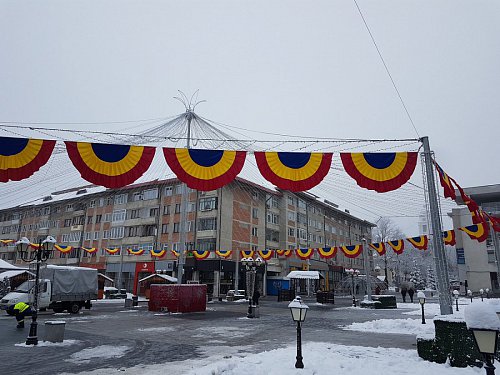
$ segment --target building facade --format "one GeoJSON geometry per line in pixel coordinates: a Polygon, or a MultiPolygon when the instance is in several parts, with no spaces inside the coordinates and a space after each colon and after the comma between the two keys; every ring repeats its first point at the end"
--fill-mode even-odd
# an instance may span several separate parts
{"type": "MultiPolygon", "coordinates": [[[[354,244],[371,241],[371,229],[374,225],[339,209],[336,205],[311,194],[268,189],[238,177],[234,182],[214,191],[204,192],[187,189],[187,197],[183,200],[184,186],[176,179],[149,182],[132,185],[119,189],[112,189],[91,185],[55,193],[21,206],[0,210],[0,224],[1,238],[16,240],[24,236],[36,243],[51,234],[59,244],[69,245],[73,248],[69,253],[53,252],[49,264],[76,265],[95,268],[118,281],[129,291],[142,294],[138,280],[158,271],[177,276],[177,258],[173,251],[180,251],[183,234],[185,238],[186,259],[183,282],[199,282],[208,284],[209,293],[216,297],[234,288],[236,266],[239,262],[241,250],[313,248],[354,244]],[[196,260],[190,251],[196,250],[210,250],[210,256],[204,260],[196,260]],[[221,259],[214,253],[217,249],[234,251],[228,259],[221,259]],[[166,256],[157,260],[149,252],[153,250],[166,249],[166,256]],[[129,255],[126,249],[144,249],[143,255],[129,255]],[[96,248],[97,252],[89,253],[81,248],[96,248]],[[106,249],[121,249],[115,254],[110,254],[106,249]],[[184,217],[180,210],[185,206],[184,217]]],[[[301,269],[319,270],[323,277],[321,288],[331,290],[342,277],[345,268],[357,268],[363,271],[363,258],[349,259],[339,252],[334,259],[322,260],[316,253],[309,261],[303,261],[293,256],[285,259],[274,257],[268,261],[259,276],[260,287],[264,293],[280,283],[289,271],[301,269]]],[[[20,264],[22,260],[16,259],[15,246],[0,246],[0,258],[20,264]]],[[[241,268],[239,286],[244,287],[245,282],[241,268]]]]}
{"type": "MultiPolygon", "coordinates": [[[[500,261],[497,257],[499,253],[495,246],[494,235],[498,239],[498,234],[490,229],[488,239],[481,243],[475,240],[471,240],[467,234],[461,231],[456,228],[473,225],[471,215],[467,207],[463,206],[452,210],[450,215],[453,221],[453,225],[456,235],[456,259],[461,287],[461,292],[466,293],[467,289],[477,293],[481,289],[499,290],[499,284],[497,261],[500,261]]],[[[481,208],[485,212],[495,217],[500,217],[500,185],[491,185],[467,188],[463,189],[481,208]]],[[[457,198],[461,197],[457,191],[457,198]]],[[[457,202],[463,204],[460,200],[457,202]]]]}

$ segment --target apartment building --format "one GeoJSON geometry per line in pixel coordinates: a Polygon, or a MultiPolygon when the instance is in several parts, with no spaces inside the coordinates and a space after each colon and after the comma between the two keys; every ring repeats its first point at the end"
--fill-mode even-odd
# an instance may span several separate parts
{"type": "MultiPolygon", "coordinates": [[[[54,264],[76,265],[95,268],[116,280],[121,278],[123,286],[130,291],[142,293],[138,280],[160,270],[175,276],[177,272],[177,258],[172,251],[180,251],[181,234],[185,233],[186,262],[184,268],[184,281],[206,283],[211,294],[218,297],[234,287],[235,272],[240,250],[290,249],[359,244],[365,239],[370,243],[373,224],[353,216],[346,210],[342,211],[334,204],[309,193],[298,193],[269,189],[238,177],[234,182],[214,191],[202,192],[188,189],[185,205],[185,221],[181,212],[183,205],[183,185],[177,179],[163,180],[131,185],[120,189],[112,189],[91,185],[54,193],[21,206],[0,210],[1,239],[18,239],[25,236],[35,243],[50,234],[61,244],[74,247],[69,253],[53,252],[48,262],[54,264]],[[210,256],[204,260],[195,260],[190,250],[210,250],[210,256]],[[215,249],[234,250],[229,259],[220,259],[215,253],[215,249]],[[157,260],[149,252],[154,249],[166,249],[166,256],[157,260]],[[126,249],[143,249],[143,255],[129,255],[126,249]],[[90,253],[81,248],[96,248],[98,252],[90,253]],[[115,254],[110,254],[106,249],[121,249],[115,254]]],[[[342,278],[345,268],[363,268],[363,258],[349,259],[339,252],[335,258],[325,261],[316,254],[307,262],[294,257],[282,259],[275,255],[259,272],[258,281],[263,292],[267,291],[267,280],[282,279],[289,271],[300,269],[319,270],[323,277],[322,288],[331,289],[342,278]]],[[[0,258],[20,264],[22,260],[16,259],[15,246],[0,246],[0,258]]],[[[239,287],[245,287],[244,272],[240,264],[239,287]]]]}

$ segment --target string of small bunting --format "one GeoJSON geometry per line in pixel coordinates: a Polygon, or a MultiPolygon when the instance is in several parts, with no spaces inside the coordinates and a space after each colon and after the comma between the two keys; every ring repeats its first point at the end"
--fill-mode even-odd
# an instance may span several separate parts
{"type": "MultiPolygon", "coordinates": [[[[150,167],[156,151],[156,147],[115,144],[110,144],[64,141],[68,156],[84,180],[109,188],[119,188],[131,184],[141,177],[150,167]]],[[[233,181],[242,170],[246,157],[247,151],[193,149],[164,147],[162,151],[167,164],[181,182],[186,183],[188,187],[202,191],[216,190],[233,181]]],[[[264,178],[279,188],[296,192],[308,190],[319,184],[330,171],[333,153],[303,152],[254,152],[255,161],[260,172],[264,178]]],[[[387,153],[340,153],[340,159],[346,171],[361,187],[379,192],[387,192],[397,189],[409,180],[415,169],[418,154],[414,152],[391,152],[387,153]]],[[[53,151],[56,141],[24,138],[0,137],[0,182],[19,181],[29,177],[47,163],[53,151]]]]}
{"type": "MultiPolygon", "coordinates": [[[[287,258],[294,255],[300,259],[305,260],[310,259],[316,251],[321,258],[328,259],[335,257],[339,251],[349,258],[357,258],[363,251],[363,244],[341,246],[313,248],[302,248],[282,250],[273,250],[275,249],[239,251],[241,258],[251,258],[257,255],[265,261],[272,258],[275,253],[279,257],[287,258]]],[[[405,249],[405,241],[418,250],[427,250],[429,241],[426,235],[375,243],[368,243],[369,248],[375,250],[377,254],[381,256],[385,254],[388,248],[392,249],[394,253],[399,255],[403,253],[405,249]]],[[[481,243],[487,239],[488,233],[483,223],[457,228],[469,236],[472,240],[476,240],[481,243]]],[[[455,230],[448,230],[441,233],[443,240],[446,245],[454,246],[456,243],[456,234],[455,230]]],[[[191,254],[195,259],[200,260],[207,259],[213,251],[206,250],[190,250],[185,252],[191,254]]],[[[162,258],[167,255],[167,250],[153,250],[149,250],[149,255],[154,258],[162,258]]],[[[62,253],[68,253],[75,248],[68,245],[54,244],[55,249],[62,253]]],[[[139,249],[125,248],[128,255],[140,256],[145,254],[145,250],[140,248],[139,249]]],[[[215,250],[215,254],[221,258],[228,258],[233,254],[233,250],[215,250]]],[[[110,255],[120,255],[120,248],[103,248],[104,252],[110,255]]],[[[0,244],[7,246],[14,244],[16,240],[8,239],[2,239],[0,244]]],[[[98,248],[81,247],[81,249],[87,253],[92,254],[97,252],[98,248]]],[[[170,250],[173,255],[178,258],[181,253],[175,250],[170,250]]],[[[36,249],[40,246],[35,243],[29,243],[32,248],[36,249]]]]}

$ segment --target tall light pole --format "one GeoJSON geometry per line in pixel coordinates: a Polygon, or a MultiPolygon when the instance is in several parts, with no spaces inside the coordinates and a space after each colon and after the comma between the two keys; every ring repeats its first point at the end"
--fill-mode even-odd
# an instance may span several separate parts
{"type": "Polygon", "coordinates": [[[34,294],[32,318],[29,335],[26,341],[26,345],[38,345],[37,328],[38,298],[39,290],[40,265],[50,257],[50,254],[56,241],[53,237],[47,236],[45,240],[40,240],[34,251],[29,251],[29,247],[34,247],[26,237],[22,237],[16,244],[19,253],[19,257],[24,261],[30,263],[36,260],[36,270],[34,290],[34,294]]]}
{"type": "Polygon", "coordinates": [[[355,286],[354,279],[354,278],[359,276],[359,270],[350,268],[352,269],[346,269],[345,271],[347,274],[351,276],[352,288],[352,306],[355,307],[356,307],[355,286]]]}
{"type": "Polygon", "coordinates": [[[247,318],[255,318],[254,307],[252,301],[254,293],[255,287],[256,270],[262,265],[263,261],[259,256],[255,259],[249,257],[247,258],[242,258],[241,263],[246,267],[247,292],[249,303],[248,307],[248,311],[247,318]]]}
{"type": "Polygon", "coordinates": [[[368,301],[372,301],[371,277],[371,271],[369,255],[369,246],[367,246],[367,243],[366,238],[362,238],[363,246],[363,253],[364,265],[366,277],[366,290],[368,301]]]}

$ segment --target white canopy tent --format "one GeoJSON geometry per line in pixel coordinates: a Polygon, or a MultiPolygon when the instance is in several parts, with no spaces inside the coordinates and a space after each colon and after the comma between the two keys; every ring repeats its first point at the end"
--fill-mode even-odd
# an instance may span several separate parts
{"type": "Polygon", "coordinates": [[[18,266],[13,265],[8,262],[1,259],[0,260],[0,270],[26,270],[26,268],[16,267],[18,266]]]}
{"type": "Polygon", "coordinates": [[[287,276],[288,278],[295,279],[312,279],[319,280],[321,276],[322,278],[323,276],[318,272],[320,271],[291,271],[287,276]]]}

